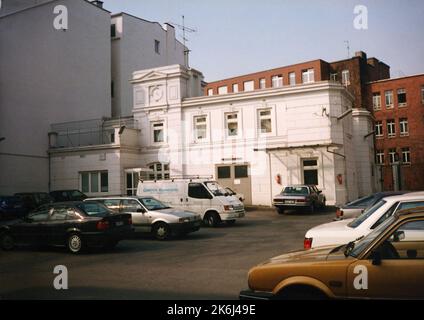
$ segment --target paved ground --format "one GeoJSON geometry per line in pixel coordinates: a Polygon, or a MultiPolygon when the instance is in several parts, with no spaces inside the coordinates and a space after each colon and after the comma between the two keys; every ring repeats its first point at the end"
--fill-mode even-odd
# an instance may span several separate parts
{"type": "Polygon", "coordinates": [[[20,248],[10,252],[0,251],[0,299],[20,298],[29,299],[186,299],[237,299],[240,290],[246,288],[247,283],[246,279],[249,268],[269,258],[291,250],[303,248],[303,240],[306,230],[315,225],[332,220],[334,212],[326,211],[312,215],[305,213],[294,213],[279,215],[270,210],[261,209],[247,212],[246,218],[240,220],[233,226],[224,226],[212,229],[205,228],[184,238],[161,242],[145,237],[123,241],[112,251],[99,251],[75,256],[60,248],[20,248]],[[53,288],[54,275],[53,270],[56,265],[66,265],[69,273],[69,289],[58,291],[53,288]]]}

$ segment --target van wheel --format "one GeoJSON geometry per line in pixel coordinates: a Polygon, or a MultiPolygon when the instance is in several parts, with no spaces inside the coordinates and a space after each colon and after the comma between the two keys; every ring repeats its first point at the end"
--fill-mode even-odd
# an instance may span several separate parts
{"type": "Polygon", "coordinates": [[[165,240],[169,238],[170,234],[170,230],[169,226],[166,223],[160,222],[153,226],[153,234],[157,240],[165,240]]]}
{"type": "Polygon", "coordinates": [[[81,235],[77,234],[78,233],[73,233],[68,236],[67,243],[67,247],[70,252],[75,254],[79,253],[83,250],[84,246],[84,243],[82,238],[81,235]]]}
{"type": "Polygon", "coordinates": [[[15,242],[13,238],[8,232],[5,232],[0,235],[0,246],[3,250],[8,251],[13,249],[15,245],[15,242]]]}
{"type": "Polygon", "coordinates": [[[209,227],[215,227],[219,224],[220,220],[219,215],[215,212],[209,212],[208,214],[207,212],[203,220],[204,224],[209,227]]]}

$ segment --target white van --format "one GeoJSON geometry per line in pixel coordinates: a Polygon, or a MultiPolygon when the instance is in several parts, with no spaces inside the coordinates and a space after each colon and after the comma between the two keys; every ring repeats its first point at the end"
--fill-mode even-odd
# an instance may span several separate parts
{"type": "Polygon", "coordinates": [[[245,212],[243,203],[233,196],[230,196],[216,181],[199,179],[172,179],[170,180],[146,181],[140,181],[138,185],[137,196],[152,196],[171,206],[172,207],[195,212],[201,215],[206,226],[216,226],[221,222],[232,224],[239,218],[244,217],[245,212]]]}

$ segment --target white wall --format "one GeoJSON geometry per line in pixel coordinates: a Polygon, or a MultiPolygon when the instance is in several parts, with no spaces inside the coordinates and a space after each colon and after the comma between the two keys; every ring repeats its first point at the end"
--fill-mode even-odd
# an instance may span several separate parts
{"type": "Polygon", "coordinates": [[[108,12],[82,0],[63,0],[52,2],[0,18],[0,114],[0,136],[7,138],[0,145],[0,194],[8,194],[21,191],[48,191],[48,164],[47,157],[49,124],[54,123],[99,118],[110,115],[111,104],[110,93],[110,16],[108,12]],[[67,31],[53,29],[53,10],[56,5],[64,5],[68,8],[69,18],[69,27],[67,31]]]}

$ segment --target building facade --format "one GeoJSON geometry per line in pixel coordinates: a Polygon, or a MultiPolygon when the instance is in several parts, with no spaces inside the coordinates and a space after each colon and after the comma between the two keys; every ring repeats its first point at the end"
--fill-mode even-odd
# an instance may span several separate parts
{"type": "Polygon", "coordinates": [[[424,74],[405,77],[371,82],[367,86],[367,95],[368,103],[375,119],[375,130],[376,162],[378,166],[378,172],[380,176],[379,187],[384,190],[424,190],[424,74]]]}

